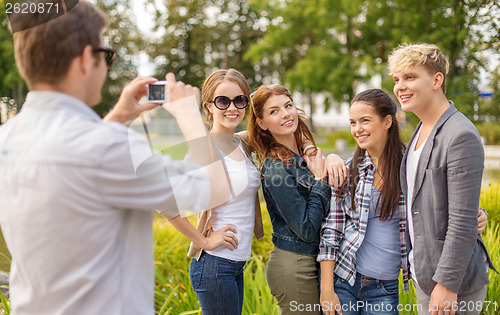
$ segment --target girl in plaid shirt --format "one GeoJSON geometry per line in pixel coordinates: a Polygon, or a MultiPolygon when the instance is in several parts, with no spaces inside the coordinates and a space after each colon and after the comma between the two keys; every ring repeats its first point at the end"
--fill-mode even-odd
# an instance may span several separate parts
{"type": "Polygon", "coordinates": [[[350,116],[351,132],[358,144],[353,158],[346,162],[348,178],[339,189],[333,189],[331,208],[322,225],[319,260],[321,268],[321,302],[326,314],[335,314],[335,308],[339,314],[359,314],[364,313],[397,314],[398,296],[398,278],[401,268],[403,272],[404,289],[408,290],[408,280],[406,220],[403,197],[401,192],[399,167],[405,147],[400,137],[396,116],[397,108],[395,102],[384,92],[378,89],[363,91],[355,96],[351,103],[350,116]]]}
{"type": "MultiPolygon", "coordinates": [[[[342,314],[398,314],[398,276],[402,270],[403,287],[406,292],[409,288],[409,270],[407,257],[410,244],[408,235],[405,203],[400,184],[400,165],[405,147],[399,135],[399,128],[396,116],[397,108],[395,103],[383,90],[373,89],[361,92],[352,99],[350,113],[351,132],[358,145],[352,159],[346,162],[348,178],[339,189],[332,187],[332,198],[330,211],[324,219],[321,229],[320,252],[317,259],[320,263],[321,273],[321,305],[326,315],[342,314]]],[[[482,233],[487,222],[487,216],[479,210],[478,233],[482,233]]],[[[337,160],[328,164],[337,165],[337,160]]]]}

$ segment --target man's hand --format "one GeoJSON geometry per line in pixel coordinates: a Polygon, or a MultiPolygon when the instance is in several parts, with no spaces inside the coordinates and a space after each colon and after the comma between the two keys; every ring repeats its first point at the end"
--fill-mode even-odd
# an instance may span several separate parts
{"type": "Polygon", "coordinates": [[[486,213],[484,209],[480,208],[479,207],[478,218],[478,234],[482,234],[486,227],[488,222],[488,218],[486,213]]]}
{"type": "Polygon", "coordinates": [[[184,83],[180,81],[176,81],[174,73],[168,73],[166,76],[168,95],[168,102],[162,106],[177,119],[192,115],[201,116],[199,108],[200,98],[200,93],[198,88],[184,83]]]}
{"type": "Polygon", "coordinates": [[[454,315],[457,305],[457,293],[453,291],[438,283],[434,288],[431,294],[430,305],[430,310],[432,315],[454,315]]]}
{"type": "Polygon", "coordinates": [[[104,120],[112,121],[116,121],[124,124],[136,118],[141,112],[153,109],[158,107],[162,104],[151,103],[143,104],[139,104],[140,99],[147,94],[148,89],[148,85],[157,81],[157,79],[149,77],[138,77],[131,81],[123,90],[118,101],[114,107],[104,118],[104,120]]]}

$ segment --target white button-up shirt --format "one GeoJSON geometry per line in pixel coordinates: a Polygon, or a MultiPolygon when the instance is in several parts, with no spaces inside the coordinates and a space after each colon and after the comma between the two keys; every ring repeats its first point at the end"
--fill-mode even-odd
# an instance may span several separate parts
{"type": "MultiPolygon", "coordinates": [[[[157,155],[144,162],[151,152],[146,140],[125,126],[114,122],[103,122],[91,108],[77,99],[63,93],[34,91],[29,93],[20,113],[0,128],[0,224],[12,258],[10,281],[10,292],[13,315],[26,314],[83,314],[87,315],[154,314],[154,274],[153,263],[152,210],[182,208],[202,209],[208,202],[210,193],[208,176],[205,171],[185,162],[170,160],[157,155]]],[[[170,211],[171,216],[179,211],[170,211]]]]}

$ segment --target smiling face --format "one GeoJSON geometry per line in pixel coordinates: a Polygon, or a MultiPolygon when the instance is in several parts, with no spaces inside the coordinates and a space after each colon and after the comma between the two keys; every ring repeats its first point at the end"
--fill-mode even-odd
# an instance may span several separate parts
{"type": "Polygon", "coordinates": [[[392,123],[392,119],[390,115],[383,117],[377,114],[374,107],[366,102],[356,101],[350,106],[350,115],[351,133],[357,142],[359,147],[368,151],[371,157],[375,156],[380,157],[386,145],[388,135],[388,131],[392,123]]]}
{"type": "Polygon", "coordinates": [[[298,112],[291,99],[286,95],[280,94],[282,95],[272,95],[266,102],[263,108],[262,119],[257,118],[257,122],[263,130],[268,130],[271,134],[278,142],[283,142],[279,140],[284,138],[293,137],[298,125],[298,112]]]}
{"type": "MultiPolygon", "coordinates": [[[[216,133],[234,133],[235,129],[242,121],[245,115],[245,109],[237,109],[232,101],[230,105],[227,109],[222,110],[218,109],[212,102],[208,106],[208,110],[213,114],[213,122],[212,131],[216,133]]],[[[239,95],[244,95],[244,93],[241,89],[238,84],[232,81],[224,80],[219,84],[215,90],[213,100],[218,96],[225,96],[232,100],[239,95]]]]}
{"type": "Polygon", "coordinates": [[[405,71],[401,71],[393,73],[394,86],[393,90],[403,110],[412,112],[420,117],[420,113],[425,112],[428,107],[432,105],[435,94],[441,91],[441,87],[443,76],[440,72],[433,75],[428,72],[422,65],[416,65],[405,71]]]}

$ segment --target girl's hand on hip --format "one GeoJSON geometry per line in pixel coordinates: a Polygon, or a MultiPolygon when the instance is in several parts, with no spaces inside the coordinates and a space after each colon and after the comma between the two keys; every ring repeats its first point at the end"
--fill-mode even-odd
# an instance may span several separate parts
{"type": "Polygon", "coordinates": [[[207,240],[205,244],[202,249],[210,251],[215,249],[221,246],[225,246],[232,251],[238,247],[238,241],[235,235],[237,232],[235,228],[230,225],[228,225],[216,231],[212,231],[206,239],[207,240]]]}

